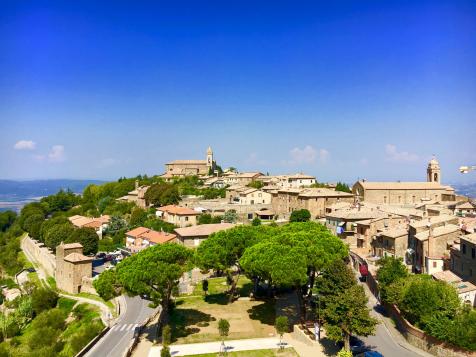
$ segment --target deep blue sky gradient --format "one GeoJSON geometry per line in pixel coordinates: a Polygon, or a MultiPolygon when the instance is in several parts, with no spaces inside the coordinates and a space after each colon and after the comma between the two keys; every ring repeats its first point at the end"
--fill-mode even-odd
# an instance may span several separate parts
{"type": "Polygon", "coordinates": [[[0,178],[91,178],[108,179],[145,173],[152,174],[163,173],[163,163],[175,159],[202,159],[209,144],[213,147],[218,161],[221,165],[273,173],[305,172],[316,175],[320,181],[355,181],[358,177],[376,180],[423,180],[427,162],[433,153],[440,159],[445,182],[476,182],[475,174],[462,177],[456,170],[459,165],[476,161],[476,1],[275,1],[271,2],[241,1],[128,1],[2,1],[0,15],[0,178]],[[64,158],[58,162],[47,159],[53,145],[64,146],[64,158]],[[13,150],[18,140],[32,140],[37,144],[35,150],[13,150]],[[386,145],[396,145],[396,155],[386,150],[386,145]],[[292,155],[307,146],[312,148],[299,155],[292,155]]]}

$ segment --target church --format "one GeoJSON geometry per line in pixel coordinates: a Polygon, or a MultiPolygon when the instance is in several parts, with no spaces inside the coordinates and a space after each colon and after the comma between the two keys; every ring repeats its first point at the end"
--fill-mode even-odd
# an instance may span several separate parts
{"type": "Polygon", "coordinates": [[[175,177],[196,176],[205,176],[209,175],[209,172],[215,170],[216,164],[214,160],[212,148],[208,147],[205,160],[176,160],[165,164],[165,173],[161,177],[166,179],[170,179],[175,177]]]}
{"type": "Polygon", "coordinates": [[[454,189],[452,187],[441,184],[441,172],[440,165],[434,157],[429,163],[427,167],[427,182],[373,182],[362,180],[355,183],[352,190],[357,199],[360,201],[386,205],[406,205],[417,204],[430,201],[442,203],[456,200],[454,189]]]}

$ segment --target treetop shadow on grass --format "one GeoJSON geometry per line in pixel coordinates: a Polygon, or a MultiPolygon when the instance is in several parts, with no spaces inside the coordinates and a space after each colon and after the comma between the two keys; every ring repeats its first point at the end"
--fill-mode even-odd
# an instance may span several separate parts
{"type": "Polygon", "coordinates": [[[212,304],[227,305],[229,302],[229,295],[225,293],[216,293],[218,294],[213,294],[209,295],[204,298],[204,301],[210,304],[212,304]]]}
{"type": "Polygon", "coordinates": [[[170,319],[170,324],[172,328],[172,342],[176,342],[178,338],[185,337],[199,332],[201,328],[191,326],[195,325],[202,326],[206,326],[211,321],[217,320],[211,315],[200,311],[195,309],[185,309],[181,308],[179,309],[174,309],[171,314],[170,319]]]}
{"type": "Polygon", "coordinates": [[[275,303],[274,299],[262,300],[260,305],[256,305],[249,309],[247,311],[251,320],[259,320],[261,323],[269,325],[274,326],[275,322],[276,315],[275,310],[275,303]]]}

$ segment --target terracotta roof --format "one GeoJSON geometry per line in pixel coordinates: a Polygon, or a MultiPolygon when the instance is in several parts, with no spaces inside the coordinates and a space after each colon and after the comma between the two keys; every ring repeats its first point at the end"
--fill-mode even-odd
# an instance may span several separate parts
{"type": "Polygon", "coordinates": [[[447,190],[449,187],[452,191],[452,188],[448,186],[445,186],[435,182],[379,182],[361,181],[357,182],[362,185],[363,188],[370,190],[398,190],[405,189],[410,190],[415,189],[413,190],[432,189],[442,189],[447,190]]]}
{"type": "Polygon", "coordinates": [[[461,237],[462,240],[465,240],[470,242],[476,244],[476,233],[471,233],[473,234],[470,234],[462,236],[461,237]]]}
{"type": "Polygon", "coordinates": [[[83,248],[83,246],[79,243],[70,243],[66,244],[63,244],[64,249],[70,249],[79,248],[83,248]]]}
{"type": "MultiPolygon", "coordinates": [[[[432,230],[432,237],[437,237],[442,235],[449,234],[455,232],[460,231],[460,228],[456,225],[452,224],[448,224],[448,225],[437,227],[433,229],[432,230]]],[[[428,230],[415,234],[415,238],[421,241],[424,241],[428,239],[429,235],[429,230],[428,230]]]]}
{"type": "Polygon", "coordinates": [[[395,228],[390,228],[385,230],[381,232],[380,233],[381,236],[389,237],[391,238],[395,238],[408,235],[408,229],[405,227],[393,227],[395,228]]]}
{"type": "Polygon", "coordinates": [[[449,270],[439,272],[432,274],[434,279],[443,281],[454,286],[457,290],[459,294],[465,293],[476,290],[476,286],[470,282],[466,281],[463,281],[463,279],[449,270]]]}
{"type": "Polygon", "coordinates": [[[93,259],[93,257],[89,257],[82,255],[84,254],[76,253],[72,253],[68,255],[63,259],[66,261],[74,263],[79,262],[91,262],[93,259]]]}
{"type": "Polygon", "coordinates": [[[99,221],[92,220],[92,221],[83,225],[83,227],[85,227],[96,228],[96,229],[101,227],[102,225],[103,224],[99,221]]]}
{"type": "Polygon", "coordinates": [[[150,230],[149,228],[142,227],[138,227],[130,231],[125,233],[127,237],[128,236],[136,238],[140,236],[142,234],[150,230]]]}
{"type": "Polygon", "coordinates": [[[429,224],[433,225],[435,224],[454,221],[458,221],[458,217],[451,215],[440,215],[438,216],[434,216],[430,217],[427,219],[425,219],[411,223],[411,226],[415,228],[419,228],[427,226],[429,224]]]}
{"type": "Polygon", "coordinates": [[[187,207],[183,207],[174,205],[166,205],[168,206],[164,206],[157,208],[157,212],[158,211],[166,212],[170,214],[181,215],[199,215],[200,213],[194,210],[187,207]]]}
{"type": "Polygon", "coordinates": [[[216,224],[206,224],[188,227],[175,229],[175,232],[180,236],[185,237],[204,236],[208,236],[213,233],[231,228],[235,226],[235,224],[229,223],[220,223],[216,224]]]}
{"type": "Polygon", "coordinates": [[[140,238],[142,238],[154,243],[159,244],[165,243],[172,240],[176,238],[176,235],[171,233],[154,231],[155,230],[150,230],[140,235],[140,238]]]}
{"type": "Polygon", "coordinates": [[[475,206],[469,202],[463,202],[465,203],[460,203],[455,206],[458,209],[475,209],[475,206]]]}
{"type": "Polygon", "coordinates": [[[80,228],[81,227],[91,227],[98,228],[103,224],[109,223],[110,217],[111,216],[105,215],[97,218],[81,216],[82,215],[75,215],[68,218],[71,223],[75,226],[80,228]]]}
{"type": "Polygon", "coordinates": [[[458,276],[452,272],[448,270],[443,271],[437,272],[431,275],[437,280],[442,280],[448,283],[453,283],[462,281],[462,279],[458,276]]]}

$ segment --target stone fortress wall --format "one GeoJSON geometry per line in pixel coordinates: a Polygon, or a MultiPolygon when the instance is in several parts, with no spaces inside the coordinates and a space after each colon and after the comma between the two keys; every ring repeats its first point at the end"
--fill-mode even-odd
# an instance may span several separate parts
{"type": "Polygon", "coordinates": [[[27,236],[22,239],[21,243],[21,247],[27,256],[33,259],[37,264],[42,266],[43,270],[50,276],[55,277],[56,266],[56,262],[55,255],[42,243],[34,240],[28,236],[27,236]]]}

